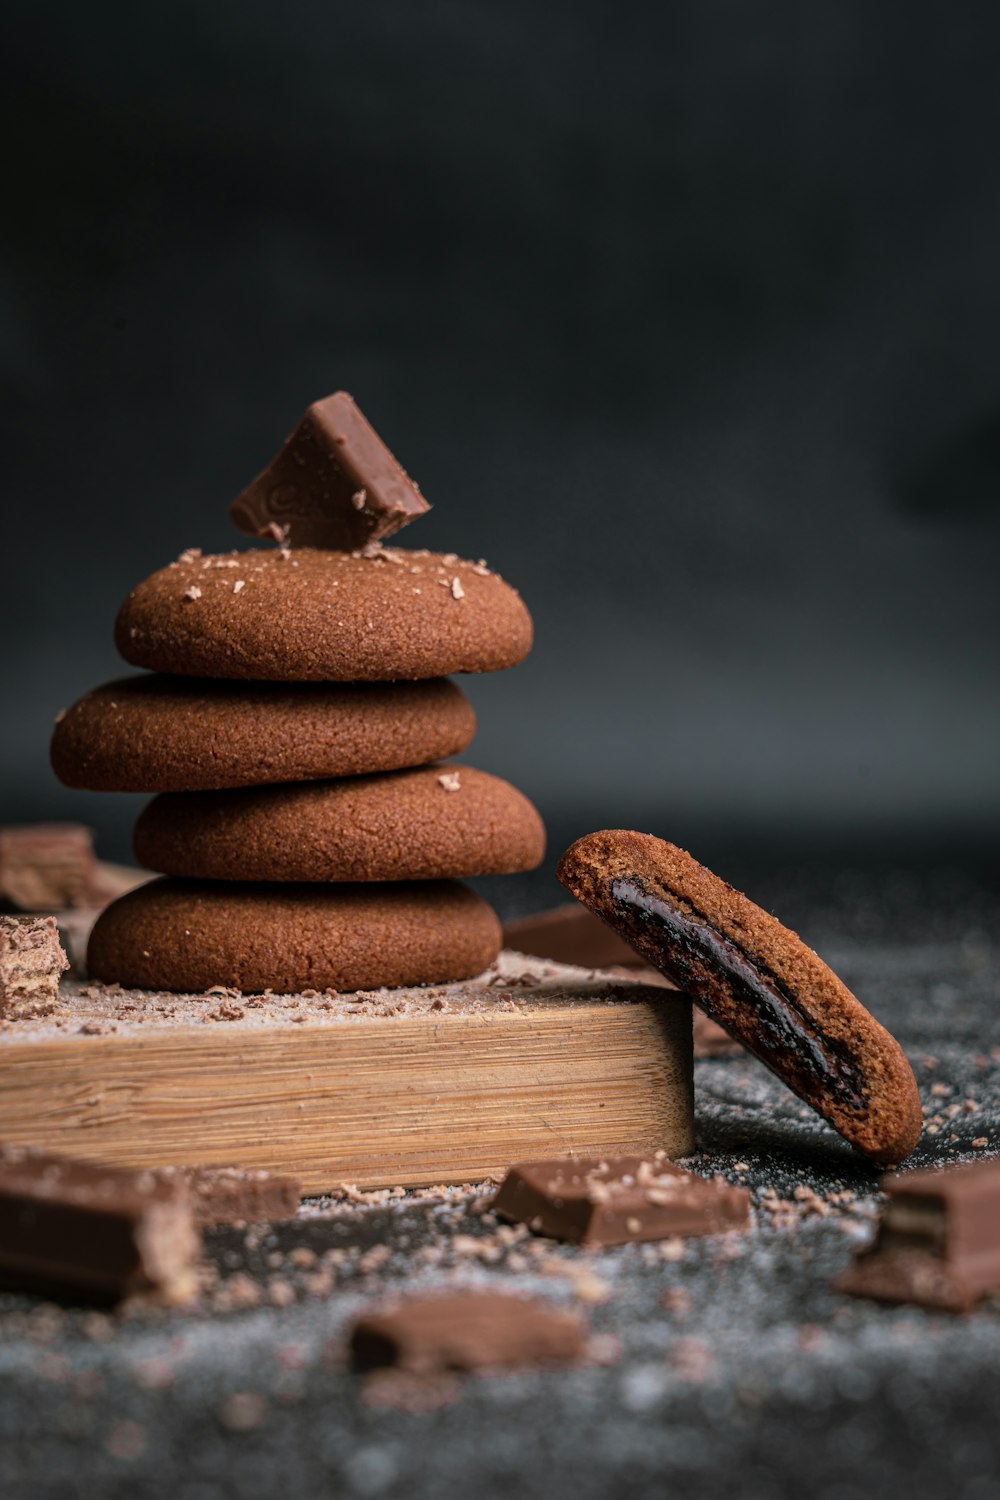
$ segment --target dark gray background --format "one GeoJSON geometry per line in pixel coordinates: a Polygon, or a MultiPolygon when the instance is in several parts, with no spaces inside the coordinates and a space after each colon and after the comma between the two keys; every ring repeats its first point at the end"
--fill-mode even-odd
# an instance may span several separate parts
{"type": "Polygon", "coordinates": [[[469,759],[516,782],[537,799],[557,842],[593,827],[627,822],[674,837],[710,858],[742,846],[957,847],[990,840],[1000,824],[996,553],[1000,483],[1000,222],[996,8],[908,3],[809,5],[711,0],[630,6],[387,0],[361,7],[334,3],[16,4],[2,87],[10,212],[2,284],[6,401],[3,638],[7,646],[0,818],[84,817],[109,853],[124,854],[134,799],[67,794],[49,777],[45,744],[54,712],[117,670],[110,625],[127,588],[187,546],[233,546],[226,503],[268,458],[309,401],[338,387],[350,389],[436,507],[406,540],[487,559],[522,590],[537,620],[537,649],[517,671],[471,682],[481,728],[469,759]]]}

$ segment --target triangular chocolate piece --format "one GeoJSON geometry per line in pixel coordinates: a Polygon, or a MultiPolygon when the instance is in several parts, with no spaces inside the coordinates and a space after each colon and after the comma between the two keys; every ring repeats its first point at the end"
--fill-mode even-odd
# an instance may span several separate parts
{"type": "Polygon", "coordinates": [[[278,454],[231,505],[229,514],[239,529],[253,536],[271,536],[289,545],[352,551],[381,541],[429,509],[429,504],[346,392],[337,392],[311,405],[278,454]]]}

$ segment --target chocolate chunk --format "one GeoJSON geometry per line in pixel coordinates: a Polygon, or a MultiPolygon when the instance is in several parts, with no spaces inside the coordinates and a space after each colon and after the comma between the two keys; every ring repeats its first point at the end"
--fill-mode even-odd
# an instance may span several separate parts
{"type": "Polygon", "coordinates": [[[173,1166],[150,1169],[152,1176],[163,1183],[182,1182],[189,1191],[196,1225],[207,1227],[246,1222],[271,1221],[295,1218],[301,1197],[300,1183],[294,1178],[261,1170],[227,1166],[209,1167],[173,1166]]]}
{"type": "Polygon", "coordinates": [[[23,911],[51,912],[89,905],[97,899],[99,882],[91,831],[79,824],[38,824],[0,828],[0,904],[23,911]]]}
{"type": "Polygon", "coordinates": [[[494,1370],[521,1367],[554,1367],[575,1362],[584,1354],[587,1330],[579,1315],[543,1302],[505,1293],[469,1289],[410,1298],[395,1305],[363,1313],[354,1324],[349,1344],[354,1366],[364,1371],[388,1366],[426,1375],[447,1371],[494,1370]]]}
{"type": "Polygon", "coordinates": [[[194,1224],[188,1190],[183,1181],[166,1182],[147,1171],[124,1171],[51,1155],[25,1147],[0,1146],[0,1281],[20,1288],[78,1294],[95,1300],[113,1302],[137,1293],[155,1293],[165,1301],[183,1301],[196,1290],[195,1273],[201,1242],[194,1224]]]}
{"type": "Polygon", "coordinates": [[[895,1164],[910,1154],[922,1130],[922,1111],[913,1072],[897,1042],[807,945],[795,934],[676,846],[650,835],[624,830],[605,830],[579,839],[563,856],[556,874],[571,893],[608,923],[646,959],[688,994],[693,1002],[758,1057],[856,1147],[881,1164],[895,1164]]]}
{"type": "Polygon", "coordinates": [[[57,997],[60,977],[70,964],[61,945],[55,917],[45,917],[0,915],[0,1019],[18,1019],[45,1014],[53,1007],[57,997]]]}
{"type": "Polygon", "coordinates": [[[986,1295],[1000,1292],[1000,1158],[985,1162],[891,1176],[883,1180],[887,1200],[874,1246],[862,1251],[838,1284],[841,1289],[856,1295],[897,1303],[902,1302],[959,1312],[968,1311],[986,1295]]]}
{"type": "Polygon", "coordinates": [[[594,914],[574,901],[535,915],[514,920],[504,925],[504,946],[526,954],[590,968],[603,968],[615,966],[643,966],[646,962],[631,946],[594,914]]]}
{"type": "Polygon", "coordinates": [[[254,536],[274,536],[294,546],[353,551],[381,541],[430,509],[418,489],[345,392],[338,392],[311,405],[277,456],[231,505],[229,514],[239,529],[254,536]]]}
{"type": "Polygon", "coordinates": [[[631,1156],[603,1158],[558,1158],[512,1165],[490,1207],[506,1219],[526,1223],[532,1230],[579,1245],[598,1247],[678,1236],[703,1236],[745,1228],[749,1221],[750,1195],[720,1178],[707,1180],[663,1160],[631,1156]]]}
{"type": "MultiPolygon", "coordinates": [[[[588,968],[625,967],[644,970],[643,979],[665,983],[663,976],[601,919],[585,907],[575,902],[506,923],[503,932],[505,947],[528,955],[588,968]]],[[[744,1051],[739,1042],[701,1011],[695,1010],[693,1016],[694,1058],[740,1055],[744,1051]]]]}

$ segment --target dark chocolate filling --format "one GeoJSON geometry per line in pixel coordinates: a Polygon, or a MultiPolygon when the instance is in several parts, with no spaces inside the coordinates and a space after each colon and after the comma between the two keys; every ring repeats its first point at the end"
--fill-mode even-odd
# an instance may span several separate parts
{"type": "Polygon", "coordinates": [[[622,920],[653,930],[646,938],[647,952],[654,932],[658,955],[651,960],[691,995],[710,1016],[731,1031],[735,1029],[713,1003],[710,984],[698,975],[699,968],[721,973],[735,999],[753,1015],[754,1025],[736,1029],[737,1036],[788,1082],[788,1059],[803,1091],[812,1083],[843,1106],[866,1113],[867,1107],[863,1074],[842,1043],[824,1036],[790,993],[773,976],[752,960],[736,943],[696,917],[684,915],[661,898],[650,895],[638,877],[611,881],[611,896],[622,920]],[[778,1055],[786,1059],[784,1067],[777,1064],[778,1055]]]}

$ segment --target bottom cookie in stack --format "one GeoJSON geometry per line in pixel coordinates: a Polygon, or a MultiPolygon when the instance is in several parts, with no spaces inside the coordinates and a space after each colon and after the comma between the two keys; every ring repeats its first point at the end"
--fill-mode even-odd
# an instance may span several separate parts
{"type": "Polygon", "coordinates": [[[456,980],[476,976],[494,960],[501,947],[501,927],[491,908],[457,878],[522,871],[537,866],[544,854],[544,827],[532,803],[508,783],[470,767],[441,764],[381,775],[223,791],[164,794],[151,801],[135,827],[135,851],[141,863],[170,878],[153,882],[110,906],[93,929],[87,956],[91,978],[148,988],[195,992],[221,985],[245,991],[355,990],[456,980]]]}
{"type": "Polygon", "coordinates": [[[501,927],[491,907],[472,890],[453,880],[329,885],[179,880],[155,879],[112,904],[99,918],[89,940],[87,963],[90,978],[134,987],[196,993],[224,985],[247,993],[369,989],[462,979],[480,973],[496,958],[501,946],[501,927]]]}

